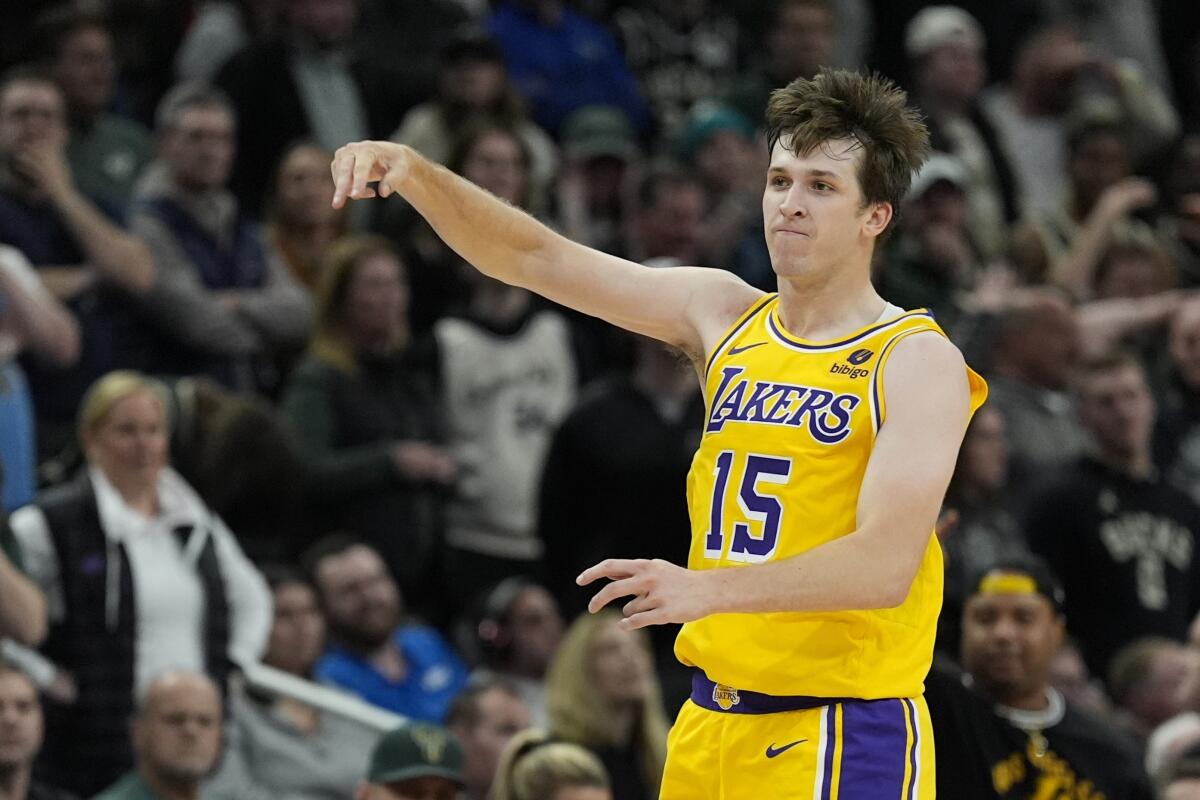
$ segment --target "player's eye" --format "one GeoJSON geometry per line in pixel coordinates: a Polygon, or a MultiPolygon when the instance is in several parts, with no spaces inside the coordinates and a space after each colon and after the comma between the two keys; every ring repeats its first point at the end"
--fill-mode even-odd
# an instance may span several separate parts
{"type": "Polygon", "coordinates": [[[822,192],[830,190],[833,188],[831,185],[821,181],[813,183],[813,188],[817,190],[822,192]]]}

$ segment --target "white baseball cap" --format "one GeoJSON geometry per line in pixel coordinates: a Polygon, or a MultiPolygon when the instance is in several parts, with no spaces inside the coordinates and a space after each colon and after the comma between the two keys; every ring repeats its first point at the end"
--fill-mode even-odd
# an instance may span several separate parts
{"type": "Polygon", "coordinates": [[[984,48],[985,38],[982,28],[976,19],[968,12],[956,6],[946,5],[938,5],[924,8],[910,20],[906,28],[905,41],[906,52],[909,58],[917,58],[926,54],[937,47],[949,44],[960,44],[979,49],[984,48]]]}

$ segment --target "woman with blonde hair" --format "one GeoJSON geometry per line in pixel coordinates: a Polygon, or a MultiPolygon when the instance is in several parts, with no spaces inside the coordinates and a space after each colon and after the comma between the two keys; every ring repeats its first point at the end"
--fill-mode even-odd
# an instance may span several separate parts
{"type": "Polygon", "coordinates": [[[612,800],[609,781],[604,767],[596,756],[581,746],[553,739],[544,730],[530,729],[517,734],[512,738],[501,756],[491,796],[493,800],[612,800]]]}
{"type": "Polygon", "coordinates": [[[27,570],[48,598],[51,629],[43,651],[77,687],[77,698],[71,705],[47,705],[47,744],[42,753],[48,772],[71,782],[65,788],[89,797],[117,779],[133,765],[127,728],[136,695],[165,670],[202,671],[222,685],[232,665],[260,658],[272,624],[271,597],[264,580],[243,553],[232,533],[169,463],[166,394],[161,384],[133,371],[117,371],[103,376],[85,394],[79,416],[79,436],[88,464],[76,480],[40,494],[34,503],[13,513],[9,524],[21,546],[27,570]]]}
{"type": "Polygon", "coordinates": [[[317,295],[317,327],[307,353],[290,378],[282,403],[283,413],[313,480],[312,507],[319,528],[353,530],[380,553],[399,582],[407,601],[426,615],[439,613],[437,568],[442,507],[440,490],[455,479],[456,465],[441,445],[444,436],[431,350],[413,343],[408,321],[409,295],[406,269],[391,242],[379,236],[347,236],[334,244],[326,254],[317,295]]]}
{"type": "Polygon", "coordinates": [[[657,797],[665,759],[668,727],[648,640],[644,631],[625,631],[620,625],[621,614],[610,609],[593,615],[583,614],[571,624],[547,674],[547,700],[550,731],[555,738],[585,747],[601,759],[610,777],[614,795],[622,800],[650,800],[657,797]]]}

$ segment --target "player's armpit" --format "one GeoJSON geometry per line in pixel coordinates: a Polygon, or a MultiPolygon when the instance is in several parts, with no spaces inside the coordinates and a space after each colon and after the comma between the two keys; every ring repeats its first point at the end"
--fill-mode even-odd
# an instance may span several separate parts
{"type": "Polygon", "coordinates": [[[882,372],[886,415],[871,454],[860,493],[858,507],[858,534],[880,540],[897,570],[889,584],[897,603],[902,602],[919,566],[937,519],[970,415],[970,391],[967,368],[959,351],[950,341],[933,332],[910,335],[897,344],[882,372]]]}

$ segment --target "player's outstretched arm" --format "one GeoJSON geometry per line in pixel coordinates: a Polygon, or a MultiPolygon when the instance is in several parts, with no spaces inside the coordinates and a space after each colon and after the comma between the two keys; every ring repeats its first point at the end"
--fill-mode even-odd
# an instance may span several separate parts
{"type": "Polygon", "coordinates": [[[453,250],[482,272],[507,283],[527,288],[553,301],[600,318],[618,326],[672,344],[693,355],[699,354],[762,293],[724,271],[691,267],[652,269],[599,252],[568,240],[532,218],[403,145],[385,142],[358,142],[338,149],[331,167],[335,183],[334,207],[341,207],[347,200],[399,194],[414,207],[453,250]]]}
{"type": "Polygon", "coordinates": [[[608,560],[584,572],[578,581],[583,585],[602,577],[614,579],[592,599],[589,609],[595,611],[618,597],[635,596],[625,607],[628,627],[689,621],[715,613],[746,613],[867,609],[893,607],[904,601],[923,557],[953,470],[969,416],[969,390],[963,358],[951,342],[936,334],[920,332],[898,343],[883,372],[887,418],[876,440],[861,489],[858,510],[859,527],[853,532],[793,558],[742,568],[692,571],[661,561],[608,560]]]}

